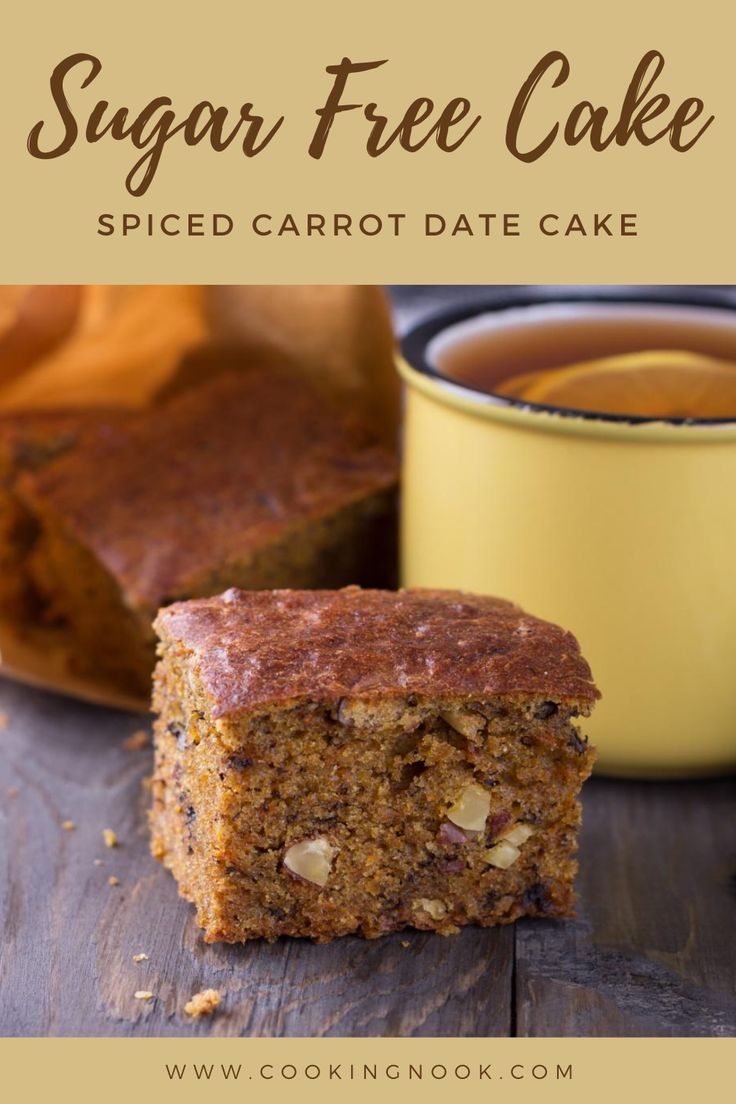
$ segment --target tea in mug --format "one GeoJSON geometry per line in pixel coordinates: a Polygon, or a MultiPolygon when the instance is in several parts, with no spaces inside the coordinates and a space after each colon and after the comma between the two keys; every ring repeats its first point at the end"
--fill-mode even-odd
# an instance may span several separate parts
{"type": "Polygon", "coordinates": [[[528,308],[526,325],[523,310],[513,312],[519,322],[487,329],[484,334],[450,347],[437,362],[444,374],[480,390],[544,406],[631,417],[674,419],[736,419],[736,324],[725,311],[707,311],[690,308],[582,307],[556,305],[549,308],[528,308]],[[708,321],[716,313],[718,320],[708,321]]]}

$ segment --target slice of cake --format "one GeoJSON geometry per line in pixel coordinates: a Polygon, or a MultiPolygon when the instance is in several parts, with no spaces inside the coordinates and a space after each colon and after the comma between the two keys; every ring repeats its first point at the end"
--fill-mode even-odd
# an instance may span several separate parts
{"type": "Polygon", "coordinates": [[[451,934],[464,924],[504,924],[524,915],[562,917],[571,915],[580,786],[591,770],[593,754],[574,722],[589,713],[598,693],[574,637],[502,600],[450,591],[410,590],[395,592],[349,588],[337,591],[248,593],[232,589],[219,597],[178,603],[158,614],[159,660],[155,675],[156,761],[152,818],[153,853],[173,872],[182,895],[194,903],[205,940],[236,942],[256,937],[305,936],[320,941],[355,932],[371,937],[410,926],[451,934]]]}
{"type": "Polygon", "coordinates": [[[92,425],[124,417],[123,413],[86,409],[82,410],[26,411],[0,415],[0,615],[15,620],[28,619],[38,612],[36,598],[27,569],[27,560],[38,530],[33,517],[17,493],[17,481],[23,472],[36,471],[76,445],[82,433],[92,425]]]}
{"type": "Polygon", "coordinates": [[[174,397],[168,404],[86,437],[79,446],[21,482],[22,493],[41,530],[31,559],[35,585],[74,634],[79,665],[109,675],[125,688],[148,696],[156,648],[151,623],[158,608],[180,598],[214,594],[233,584],[244,588],[328,586],[382,580],[393,567],[394,497],[397,472],[394,458],[365,435],[363,429],[328,406],[304,382],[280,371],[255,369],[224,375],[174,397]]]}

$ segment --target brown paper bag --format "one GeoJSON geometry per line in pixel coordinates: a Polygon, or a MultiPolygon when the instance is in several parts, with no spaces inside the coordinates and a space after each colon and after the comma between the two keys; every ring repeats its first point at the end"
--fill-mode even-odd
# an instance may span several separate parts
{"type": "MultiPolygon", "coordinates": [[[[205,342],[208,336],[202,288],[150,286],[134,287],[86,286],[77,290],[74,314],[66,331],[37,358],[7,372],[0,346],[0,410],[110,406],[140,407],[151,401],[187,351],[205,342]]],[[[48,312],[41,317],[41,303],[29,318],[28,301],[40,298],[34,288],[19,302],[15,329],[7,337],[27,346],[33,341],[33,327],[50,341],[67,289],[47,289],[42,301],[48,312]]]]}
{"type": "MultiPolygon", "coordinates": [[[[0,411],[99,406],[140,407],[214,369],[221,346],[237,351],[244,364],[255,358],[274,358],[288,363],[333,399],[363,418],[384,440],[396,441],[399,384],[392,362],[393,339],[388,308],[382,289],[368,286],[273,286],[215,287],[143,285],[139,286],[29,287],[0,289],[0,411]]],[[[230,367],[239,358],[228,355],[230,367]]]]}
{"type": "Polygon", "coordinates": [[[254,349],[266,348],[283,355],[292,365],[337,402],[361,416],[385,442],[395,443],[398,430],[399,410],[399,380],[393,362],[394,339],[386,296],[380,287],[365,285],[297,285],[269,286],[254,285],[208,288],[207,307],[214,331],[224,339],[236,340],[254,349]]]}

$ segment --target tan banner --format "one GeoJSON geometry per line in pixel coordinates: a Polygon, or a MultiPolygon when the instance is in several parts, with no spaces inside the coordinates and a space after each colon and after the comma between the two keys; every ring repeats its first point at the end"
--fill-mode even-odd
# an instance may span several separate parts
{"type": "Polygon", "coordinates": [[[693,9],[658,0],[622,0],[606,9],[581,0],[502,5],[458,0],[443,9],[423,3],[376,0],[366,10],[335,0],[257,6],[212,0],[195,14],[180,4],[132,0],[121,6],[73,0],[65,4],[17,5],[2,42],[2,280],[6,282],[530,282],[731,282],[734,277],[733,169],[734,101],[732,54],[736,16],[726,0],[705,0],[693,9]]]}
{"type": "Polygon", "coordinates": [[[53,1100],[59,1104],[127,1104],[137,1100],[176,1104],[226,1099],[255,1100],[262,1104],[324,1104],[381,1100],[387,1104],[412,1099],[434,1104],[486,1101],[544,1104],[618,1104],[622,1101],[666,1100],[672,1104],[687,1104],[710,1095],[720,1100],[732,1080],[734,1045],[732,1040],[598,1039],[455,1039],[433,1040],[346,1039],[230,1040],[187,1039],[113,1040],[0,1040],[4,1089],[7,1100],[53,1100]]]}

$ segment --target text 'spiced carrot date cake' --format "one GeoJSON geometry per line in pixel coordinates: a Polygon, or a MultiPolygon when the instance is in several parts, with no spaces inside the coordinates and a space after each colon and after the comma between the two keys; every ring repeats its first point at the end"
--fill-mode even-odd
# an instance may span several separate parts
{"type": "Polygon", "coordinates": [[[329,408],[304,382],[281,371],[252,369],[223,375],[174,397],[166,406],[143,413],[103,433],[86,436],[80,446],[21,482],[23,493],[41,528],[31,559],[35,584],[77,638],[80,658],[132,690],[147,694],[156,652],[151,622],[159,607],[177,599],[218,593],[227,587],[324,586],[385,581],[374,576],[394,560],[386,546],[393,534],[396,471],[394,459],[349,419],[329,408]]]}
{"type": "Polygon", "coordinates": [[[574,637],[502,600],[450,591],[412,590],[389,592],[352,587],[338,591],[227,592],[218,597],[175,604],[159,613],[160,659],[155,673],[156,757],[152,819],[153,853],[172,870],[182,895],[194,903],[207,941],[302,935],[321,941],[356,931],[371,937],[409,926],[449,933],[466,924],[508,923],[523,915],[566,917],[572,909],[579,788],[591,770],[593,755],[572,720],[588,714],[598,694],[574,637]]]}

